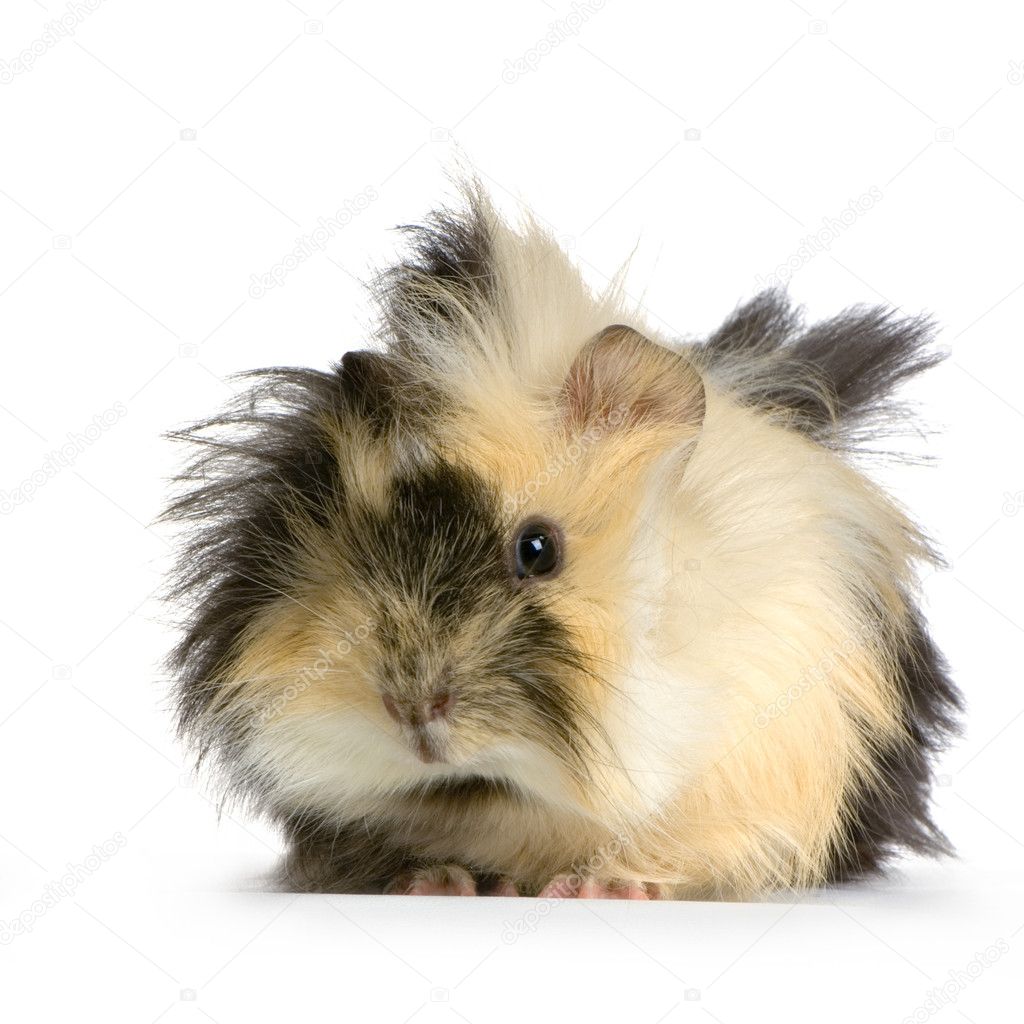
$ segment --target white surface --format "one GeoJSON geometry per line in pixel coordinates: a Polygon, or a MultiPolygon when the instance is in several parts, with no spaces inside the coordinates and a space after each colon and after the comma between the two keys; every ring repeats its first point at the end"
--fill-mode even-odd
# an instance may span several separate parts
{"type": "Polygon", "coordinates": [[[0,19],[0,340],[0,500],[20,492],[52,452],[106,411],[111,424],[0,521],[4,682],[0,692],[0,926],[27,911],[33,929],[0,946],[0,1012],[9,1020],[199,1021],[322,1020],[682,1020],[901,1021],[913,1016],[1000,1024],[1014,1015],[1024,957],[1021,629],[1022,366],[1024,178],[1020,145],[1024,14],[1003,3],[975,3],[958,14],[935,4],[773,2],[676,6],[608,0],[556,46],[541,42],[569,6],[328,2],[103,3],[17,75],[9,63],[67,9],[52,1],[8,0],[0,19]],[[256,822],[218,818],[169,733],[159,661],[172,636],[153,595],[167,566],[167,537],[153,522],[177,457],[158,435],[214,409],[231,391],[230,372],[278,362],[323,366],[364,339],[370,314],[357,281],[392,252],[391,225],[417,219],[443,195],[455,139],[503,204],[520,193],[573,250],[597,285],[636,247],[630,282],[657,324],[681,334],[707,331],[829,219],[866,194],[882,196],[799,267],[790,290],[818,316],[863,299],[934,311],[953,356],[913,392],[941,434],[921,444],[939,459],[936,468],[888,470],[881,476],[931,529],[953,565],[925,582],[930,619],[970,703],[966,738],[945,758],[936,814],[962,853],[960,862],[908,865],[892,879],[787,905],[536,904],[532,901],[327,898],[258,893],[256,879],[272,865],[277,841],[256,822]],[[249,289],[327,215],[363,207],[327,245],[259,299],[249,289]],[[64,873],[119,834],[124,844],[38,917],[31,908],[64,873]],[[924,1000],[945,983],[957,998],[929,1016],[924,1000]],[[1003,941],[1007,951],[973,978],[974,958],[1003,941]],[[520,938],[506,943],[507,926],[532,913],[520,938]],[[514,61],[527,55],[536,68],[517,76],[514,61]]]}

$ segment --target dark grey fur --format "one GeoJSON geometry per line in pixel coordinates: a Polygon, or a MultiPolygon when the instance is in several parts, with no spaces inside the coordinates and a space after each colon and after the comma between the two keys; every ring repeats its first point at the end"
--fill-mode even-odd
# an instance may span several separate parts
{"type": "Polygon", "coordinates": [[[809,327],[782,290],[767,290],[737,309],[698,350],[701,364],[739,378],[743,397],[767,410],[785,410],[790,423],[831,448],[858,449],[899,424],[904,412],[892,397],[902,383],[939,363],[943,357],[932,344],[935,328],[930,318],[903,315],[894,310],[876,306],[857,306],[809,327]]]}

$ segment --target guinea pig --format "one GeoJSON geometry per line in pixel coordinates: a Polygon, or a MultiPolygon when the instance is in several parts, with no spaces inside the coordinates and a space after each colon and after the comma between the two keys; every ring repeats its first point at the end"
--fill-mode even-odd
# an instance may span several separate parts
{"type": "Polygon", "coordinates": [[[921,567],[938,558],[923,533],[862,470],[857,450],[891,428],[901,409],[890,400],[900,382],[937,362],[930,321],[859,306],[811,327],[777,290],[753,298],[704,341],[663,340],[646,327],[618,284],[597,296],[537,222],[504,222],[477,184],[464,185],[460,202],[408,231],[407,257],[376,280],[380,335],[327,370],[276,368],[253,373],[249,390],[222,413],[179,434],[194,450],[166,515],[186,528],[171,594],[187,611],[181,641],[171,656],[179,731],[223,783],[223,793],[277,824],[288,842],[278,884],[305,891],[744,899],[877,873],[895,852],[949,852],[928,808],[933,759],[957,728],[961,701],[915,603],[921,567]]]}

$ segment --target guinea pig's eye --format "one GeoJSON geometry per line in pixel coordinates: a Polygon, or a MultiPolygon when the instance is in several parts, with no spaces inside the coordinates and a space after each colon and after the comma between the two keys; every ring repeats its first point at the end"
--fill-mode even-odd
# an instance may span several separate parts
{"type": "Polygon", "coordinates": [[[558,567],[560,559],[559,540],[557,533],[550,525],[534,522],[525,524],[521,529],[515,541],[514,549],[515,575],[521,580],[526,578],[550,573],[558,567]]]}

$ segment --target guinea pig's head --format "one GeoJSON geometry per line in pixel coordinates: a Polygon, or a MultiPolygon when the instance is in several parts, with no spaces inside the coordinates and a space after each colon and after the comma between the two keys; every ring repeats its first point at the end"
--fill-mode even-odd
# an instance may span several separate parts
{"type": "Polygon", "coordinates": [[[235,780],[282,804],[321,809],[453,776],[487,777],[576,798],[594,779],[593,767],[616,757],[605,711],[630,659],[631,618],[646,612],[636,599],[664,540],[658,511],[671,497],[701,428],[705,399],[702,381],[687,359],[623,325],[597,324],[606,311],[579,288],[567,294],[564,279],[546,300],[535,273],[514,288],[495,248],[529,242],[476,222],[475,257],[451,251],[453,224],[442,225],[428,239],[437,249],[389,278],[389,337],[379,350],[348,353],[333,371],[271,370],[233,409],[187,435],[201,447],[172,515],[196,526],[180,564],[180,589],[196,608],[177,656],[181,726],[227,765],[235,780]]]}

